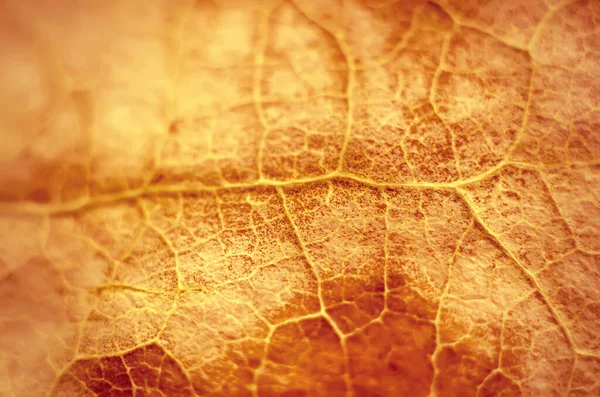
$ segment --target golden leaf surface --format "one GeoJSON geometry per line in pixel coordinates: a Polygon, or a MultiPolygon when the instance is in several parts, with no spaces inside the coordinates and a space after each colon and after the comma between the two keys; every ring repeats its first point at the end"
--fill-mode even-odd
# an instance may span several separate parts
{"type": "Polygon", "coordinates": [[[595,0],[439,0],[435,1],[337,0],[133,0],[129,1],[3,0],[0,9],[0,396],[151,396],[346,397],[393,396],[428,397],[599,396],[600,389],[600,3],[595,0]]]}

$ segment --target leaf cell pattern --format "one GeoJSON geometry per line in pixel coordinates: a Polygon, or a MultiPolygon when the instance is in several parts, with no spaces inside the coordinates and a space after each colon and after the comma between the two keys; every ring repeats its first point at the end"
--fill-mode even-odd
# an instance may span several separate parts
{"type": "Polygon", "coordinates": [[[0,151],[0,396],[153,396],[431,396],[600,396],[600,105],[600,3],[593,0],[480,1],[290,0],[74,1],[0,1],[0,132],[5,143],[0,151]]]}

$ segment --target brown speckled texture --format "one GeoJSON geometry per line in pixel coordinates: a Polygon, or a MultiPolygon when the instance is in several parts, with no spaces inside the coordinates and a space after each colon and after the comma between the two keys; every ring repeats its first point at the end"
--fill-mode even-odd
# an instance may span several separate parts
{"type": "Polygon", "coordinates": [[[542,0],[394,1],[378,0],[173,0],[0,0],[0,397],[208,396],[213,397],[421,397],[577,397],[600,396],[600,1],[542,0]]]}

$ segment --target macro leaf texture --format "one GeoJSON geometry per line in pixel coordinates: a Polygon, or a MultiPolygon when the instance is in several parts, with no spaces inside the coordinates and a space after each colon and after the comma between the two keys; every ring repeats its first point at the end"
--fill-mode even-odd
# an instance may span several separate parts
{"type": "Polygon", "coordinates": [[[0,7],[0,396],[105,397],[117,396],[382,397],[600,396],[600,2],[596,0],[102,0],[1,0],[0,7]]]}

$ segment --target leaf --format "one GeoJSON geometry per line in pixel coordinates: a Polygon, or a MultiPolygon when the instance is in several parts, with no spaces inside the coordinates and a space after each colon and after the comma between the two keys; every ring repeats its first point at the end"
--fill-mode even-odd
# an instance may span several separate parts
{"type": "Polygon", "coordinates": [[[0,396],[592,396],[600,394],[600,242],[600,139],[600,68],[599,3],[594,1],[337,1],[168,1],[88,2],[24,0],[3,2],[0,12],[1,70],[0,254],[0,396]]]}

